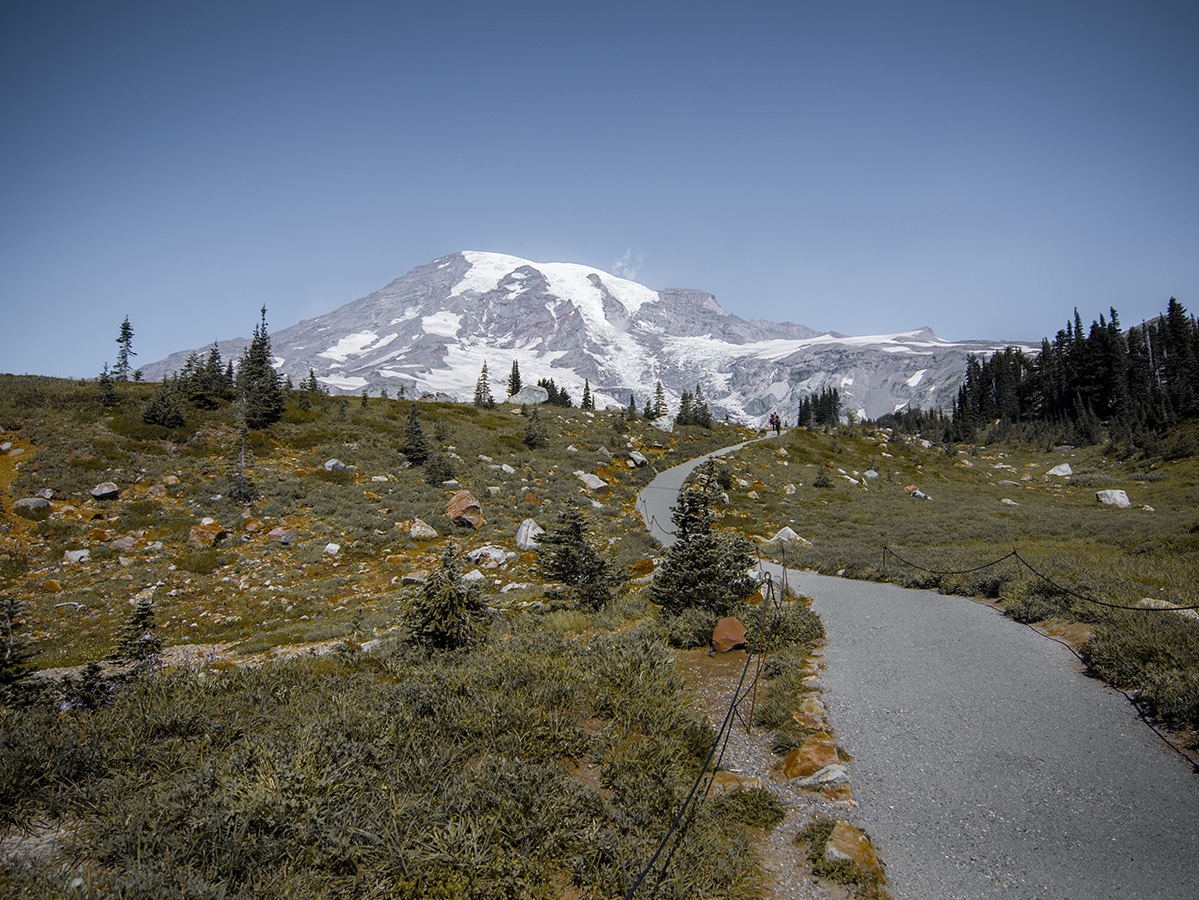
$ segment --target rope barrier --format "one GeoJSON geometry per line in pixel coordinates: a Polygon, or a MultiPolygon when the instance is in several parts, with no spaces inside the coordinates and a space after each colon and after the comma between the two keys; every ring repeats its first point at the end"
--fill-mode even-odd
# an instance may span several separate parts
{"type": "MultiPolygon", "coordinates": [[[[719,730],[702,767],[696,777],[687,796],[667,831],[659,843],[653,855],[636,877],[625,896],[625,900],[631,900],[655,867],[663,852],[674,837],[678,835],[662,863],[649,896],[653,897],[667,872],[672,858],[693,818],[692,808],[700,787],[711,769],[711,774],[699,799],[706,799],[711,789],[715,774],[723,760],[734,719],[738,717],[738,707],[750,693],[749,689],[743,690],[752,659],[759,655],[758,649],[765,637],[767,611],[774,598],[773,581],[770,572],[765,572],[764,581],[767,586],[767,594],[763,601],[758,628],[747,652],[744,666],[719,730]]],[[[761,668],[760,660],[751,688],[755,691],[761,668]]],[[[759,556],[759,568],[763,567],[759,556]]]]}
{"type": "Polygon", "coordinates": [[[1033,574],[1060,592],[1083,601],[1107,608],[1138,612],[1174,612],[1190,610],[1199,610],[1199,605],[1159,607],[1130,606],[1108,602],[1078,592],[1059,584],[1038,570],[1015,549],[996,560],[971,568],[956,570],[939,570],[925,567],[906,559],[884,544],[883,548],[884,574],[886,576],[886,561],[888,554],[898,561],[918,570],[937,575],[948,575],[965,574],[981,571],[1013,558],[1025,567],[1033,574]]]}

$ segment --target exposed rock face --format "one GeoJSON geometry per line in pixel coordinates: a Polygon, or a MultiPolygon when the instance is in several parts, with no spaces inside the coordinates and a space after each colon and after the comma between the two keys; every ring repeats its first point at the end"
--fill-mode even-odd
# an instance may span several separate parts
{"type": "Polygon", "coordinates": [[[1125,491],[1114,489],[1109,489],[1096,492],[1096,500],[1102,504],[1115,506],[1121,508],[1128,508],[1132,505],[1125,491]]]}
{"type": "MultiPolygon", "coordinates": [[[[545,390],[531,383],[550,376],[578,401],[586,378],[600,407],[627,406],[630,395],[643,404],[660,378],[672,403],[700,382],[715,413],[762,420],[772,410],[795,410],[800,398],[830,386],[839,389],[845,410],[874,418],[907,406],[937,407],[939,398],[952,398],[963,379],[969,353],[985,358],[1004,345],[996,341],[947,342],[927,329],[852,339],[833,333],[820,334],[802,325],[742,319],[723,310],[710,293],[684,289],[655,290],[589,267],[562,263],[539,263],[500,254],[464,251],[421,265],[379,290],[317,318],[282,329],[270,337],[282,371],[298,382],[312,369],[326,386],[347,394],[403,387],[409,396],[470,401],[478,374],[477,351],[518,358],[527,386],[509,402],[535,404],[545,401],[545,390]]],[[[149,379],[156,380],[183,367],[189,350],[142,367],[149,379]]],[[[217,343],[222,358],[236,359],[249,341],[243,338],[217,343]]],[[[1033,354],[1040,348],[1028,343],[1022,347],[1033,354]]]]}
{"type": "Polygon", "coordinates": [[[479,529],[485,522],[481,506],[469,491],[461,490],[456,493],[447,504],[447,515],[454,524],[479,529]]]}

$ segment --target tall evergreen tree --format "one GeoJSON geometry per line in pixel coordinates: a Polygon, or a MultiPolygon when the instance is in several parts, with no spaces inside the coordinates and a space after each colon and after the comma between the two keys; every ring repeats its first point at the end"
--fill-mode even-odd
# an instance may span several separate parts
{"type": "Polygon", "coordinates": [[[429,447],[420,422],[419,413],[416,401],[413,400],[405,428],[404,454],[408,461],[417,465],[421,465],[425,463],[429,455],[429,447]]]}
{"type": "Polygon", "coordinates": [[[594,398],[589,387],[589,380],[585,379],[585,383],[582,396],[580,403],[580,409],[587,410],[595,410],[594,398]]]}
{"type": "Polygon", "coordinates": [[[479,377],[476,383],[474,398],[474,406],[481,408],[495,408],[495,401],[490,388],[487,365],[484,361],[479,377]]]}
{"type": "Polygon", "coordinates": [[[136,356],[136,352],[132,350],[132,340],[134,333],[128,316],[126,316],[120,328],[119,335],[116,341],[119,347],[114,373],[118,380],[125,381],[129,379],[131,364],[131,357],[136,356]]]}
{"type": "Polygon", "coordinates": [[[657,385],[653,390],[653,404],[650,408],[650,419],[656,419],[661,418],[670,412],[670,406],[667,402],[667,395],[661,381],[658,381],[657,385]]]}
{"type": "Polygon", "coordinates": [[[270,338],[267,329],[265,304],[261,310],[261,317],[251,341],[244,351],[236,372],[236,389],[243,406],[245,421],[250,428],[266,428],[281,418],[284,410],[284,397],[281,378],[272,363],[270,338]]]}
{"type": "Polygon", "coordinates": [[[518,361],[514,359],[507,384],[506,393],[510,397],[518,393],[523,387],[518,361]]]}
{"type": "Polygon", "coordinates": [[[693,416],[694,424],[707,429],[712,428],[712,418],[709,406],[701,386],[697,383],[693,399],[693,416]]]}
{"type": "Polygon", "coordinates": [[[727,615],[741,601],[756,590],[757,582],[749,573],[756,562],[749,541],[741,534],[716,532],[713,527],[715,517],[712,507],[717,487],[715,464],[710,461],[698,472],[694,484],[684,485],[680,490],[672,519],[676,527],[676,539],[650,585],[649,598],[666,612],[677,613],[689,608],[698,607],[716,616],[727,615]]]}

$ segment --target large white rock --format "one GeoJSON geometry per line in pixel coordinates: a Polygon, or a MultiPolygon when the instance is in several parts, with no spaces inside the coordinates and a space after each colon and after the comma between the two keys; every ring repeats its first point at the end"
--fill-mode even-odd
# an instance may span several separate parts
{"type": "Polygon", "coordinates": [[[414,540],[423,541],[435,540],[438,536],[438,532],[430,525],[419,518],[414,518],[409,530],[410,537],[414,540]]]}
{"type": "Polygon", "coordinates": [[[494,568],[503,564],[509,557],[514,555],[495,545],[488,544],[469,552],[466,557],[477,565],[489,568],[494,568]]]}
{"type": "Polygon", "coordinates": [[[503,402],[520,405],[538,405],[546,402],[549,396],[548,392],[545,388],[535,385],[523,386],[520,391],[513,395],[506,397],[503,402]]]}
{"type": "Polygon", "coordinates": [[[811,542],[803,538],[788,526],[785,526],[778,530],[768,543],[789,543],[798,544],[804,546],[812,546],[811,542]]]}
{"type": "Polygon", "coordinates": [[[526,518],[521,524],[518,529],[516,537],[516,544],[521,551],[527,551],[536,549],[539,545],[536,539],[539,536],[546,533],[533,518],[526,518]]]}
{"type": "Polygon", "coordinates": [[[593,474],[582,472],[575,472],[576,476],[582,481],[587,492],[594,495],[604,495],[608,493],[609,489],[609,484],[597,476],[593,474]]]}
{"type": "Polygon", "coordinates": [[[1107,505],[1111,505],[1122,508],[1127,508],[1131,506],[1130,501],[1125,491],[1116,489],[1109,489],[1096,492],[1096,498],[1098,502],[1107,505]]]}
{"type": "Polygon", "coordinates": [[[1069,463],[1063,463],[1054,467],[1046,473],[1050,476],[1057,476],[1064,477],[1072,475],[1072,469],[1069,463]]]}

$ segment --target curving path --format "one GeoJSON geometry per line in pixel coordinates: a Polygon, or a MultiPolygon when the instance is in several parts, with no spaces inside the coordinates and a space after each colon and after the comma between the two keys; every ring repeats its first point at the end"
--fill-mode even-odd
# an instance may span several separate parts
{"type": "MultiPolygon", "coordinates": [[[[1005,617],[991,607],[962,598],[788,570],[790,585],[813,598],[827,629],[823,697],[842,746],[851,753],[858,823],[869,831],[881,853],[896,900],[937,900],[941,898],[1199,898],[1199,779],[1188,762],[1164,746],[1121,694],[1084,675],[1075,657],[1064,647],[1005,617]]],[[[654,481],[641,495],[646,522],[669,523],[673,498],[654,481]]],[[[674,490],[699,461],[691,461],[674,490]]]]}

